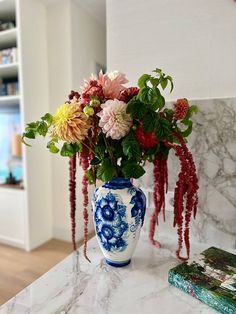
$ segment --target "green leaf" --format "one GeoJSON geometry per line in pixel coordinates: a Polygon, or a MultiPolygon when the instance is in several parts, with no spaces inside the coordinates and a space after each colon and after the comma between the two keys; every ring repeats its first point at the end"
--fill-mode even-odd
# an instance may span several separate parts
{"type": "Polygon", "coordinates": [[[93,165],[97,165],[101,163],[101,160],[99,158],[95,157],[91,160],[90,164],[93,165]]]}
{"type": "Polygon", "coordinates": [[[142,127],[145,133],[148,133],[153,131],[156,125],[156,121],[159,119],[156,113],[152,111],[149,111],[145,116],[142,122],[142,127]]]}
{"type": "Polygon", "coordinates": [[[123,150],[123,148],[121,144],[122,140],[114,140],[111,144],[111,149],[115,157],[115,158],[119,159],[120,158],[124,155],[123,150]]]}
{"type": "Polygon", "coordinates": [[[160,79],[160,83],[163,90],[165,89],[168,83],[168,79],[164,78],[161,80],[160,79]]]}
{"type": "Polygon", "coordinates": [[[100,166],[98,166],[97,171],[97,178],[103,181],[104,182],[110,181],[115,175],[116,172],[115,169],[112,164],[110,159],[109,158],[105,158],[100,166]]]}
{"type": "Polygon", "coordinates": [[[51,125],[53,121],[53,117],[50,113],[46,113],[43,117],[40,118],[44,121],[45,121],[50,125],[51,125]]]}
{"type": "Polygon", "coordinates": [[[139,79],[138,81],[138,85],[140,89],[145,87],[147,86],[147,82],[150,78],[151,76],[147,74],[143,74],[139,79]]]}
{"type": "Polygon", "coordinates": [[[146,104],[151,104],[153,101],[154,96],[153,89],[149,87],[145,87],[141,89],[140,90],[137,97],[138,97],[138,99],[142,102],[146,104]]]}
{"type": "Polygon", "coordinates": [[[27,124],[26,129],[27,130],[34,130],[34,132],[37,128],[39,124],[39,121],[35,122],[34,122],[27,124]]]}
{"type": "Polygon", "coordinates": [[[22,137],[25,138],[25,137],[31,139],[35,139],[35,132],[33,130],[29,130],[25,132],[24,132],[22,137]]]}
{"type": "Polygon", "coordinates": [[[144,175],[145,171],[143,167],[138,164],[134,161],[127,161],[122,168],[122,171],[126,179],[127,178],[136,178],[136,179],[144,175]]]}
{"type": "Polygon", "coordinates": [[[183,121],[185,120],[181,121],[181,123],[189,127],[186,127],[188,128],[183,131],[181,131],[181,133],[183,137],[187,137],[191,134],[192,130],[192,122],[191,120],[183,121]]]}
{"type": "Polygon", "coordinates": [[[156,87],[159,83],[159,79],[157,78],[152,77],[151,76],[150,81],[153,87],[156,87]]]}
{"type": "Polygon", "coordinates": [[[40,123],[38,125],[37,130],[38,134],[43,136],[45,137],[48,131],[48,127],[47,123],[43,122],[45,121],[40,121],[40,123]]]}
{"type": "Polygon", "coordinates": [[[135,119],[142,119],[145,114],[147,110],[147,105],[141,102],[135,97],[128,102],[128,103],[126,111],[127,113],[131,114],[131,116],[135,119]]]}
{"type": "Polygon", "coordinates": [[[65,157],[69,157],[73,156],[77,151],[78,153],[79,147],[79,145],[70,143],[64,143],[61,149],[61,153],[60,151],[61,156],[65,157]]]}
{"type": "Polygon", "coordinates": [[[60,150],[56,147],[55,143],[56,142],[52,140],[47,143],[47,148],[48,148],[50,152],[55,154],[59,152],[60,150]]]}
{"type": "Polygon", "coordinates": [[[29,147],[31,147],[31,145],[29,145],[29,144],[25,142],[24,137],[22,134],[21,141],[22,143],[29,147]]]}
{"type": "Polygon", "coordinates": [[[161,94],[158,88],[155,88],[154,93],[153,103],[151,104],[154,111],[158,110],[157,109],[161,110],[165,105],[165,99],[161,94]]]}
{"type": "Polygon", "coordinates": [[[189,107],[188,110],[188,111],[183,121],[188,120],[192,117],[193,114],[198,112],[198,109],[196,105],[193,105],[189,107]]]}
{"type": "Polygon", "coordinates": [[[153,72],[158,74],[161,75],[163,74],[162,70],[158,68],[156,68],[156,69],[151,72],[153,72]]]}
{"type": "Polygon", "coordinates": [[[136,138],[133,133],[134,132],[131,132],[123,139],[122,144],[123,152],[125,156],[128,156],[128,159],[134,159],[139,160],[141,156],[141,153],[139,144],[136,138]]]}
{"type": "Polygon", "coordinates": [[[165,139],[171,134],[172,128],[171,122],[164,118],[161,118],[157,121],[156,126],[156,131],[155,133],[158,140],[161,141],[165,139]]]}
{"type": "Polygon", "coordinates": [[[174,87],[173,80],[171,76],[167,76],[166,79],[169,80],[169,81],[171,85],[170,94],[172,92],[174,87]]]}
{"type": "Polygon", "coordinates": [[[157,155],[155,154],[159,151],[160,145],[159,144],[149,149],[145,152],[145,155],[149,155],[147,156],[153,155],[157,155]]]}

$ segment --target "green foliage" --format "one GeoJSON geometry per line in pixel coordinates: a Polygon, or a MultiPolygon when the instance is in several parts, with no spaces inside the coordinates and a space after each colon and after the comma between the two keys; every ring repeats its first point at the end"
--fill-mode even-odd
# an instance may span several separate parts
{"type": "Polygon", "coordinates": [[[161,141],[167,138],[171,134],[172,128],[172,124],[167,119],[163,118],[158,118],[160,119],[156,120],[156,131],[155,133],[158,140],[161,141]]]}
{"type": "Polygon", "coordinates": [[[139,144],[133,132],[130,132],[122,141],[121,145],[122,145],[124,155],[128,157],[128,159],[132,159],[139,160],[141,156],[141,152],[139,144]]]}
{"type": "Polygon", "coordinates": [[[49,126],[50,125],[51,125],[53,121],[53,116],[51,114],[47,113],[42,117],[41,118],[42,120],[47,122],[49,126]]]}
{"type": "Polygon", "coordinates": [[[116,172],[116,170],[114,166],[113,166],[110,158],[105,158],[97,168],[97,178],[102,181],[105,182],[109,181],[115,176],[116,172]]]}
{"type": "Polygon", "coordinates": [[[56,147],[56,142],[58,141],[52,140],[47,143],[47,147],[51,153],[55,153],[54,154],[59,152],[60,150],[60,149],[56,147]]]}
{"type": "Polygon", "coordinates": [[[62,147],[60,152],[61,156],[66,157],[70,157],[77,153],[78,152],[79,152],[81,147],[78,144],[74,143],[69,143],[65,142],[62,147]]]}
{"type": "Polygon", "coordinates": [[[159,120],[159,116],[153,111],[149,111],[145,116],[142,122],[142,127],[144,131],[144,132],[149,133],[147,132],[152,132],[155,128],[157,123],[158,123],[157,121],[159,120]]]}
{"type": "Polygon", "coordinates": [[[124,162],[122,166],[122,172],[125,178],[134,178],[136,179],[144,175],[145,171],[143,167],[141,165],[137,164],[137,162],[133,160],[129,160],[125,162],[124,162]]]}
{"type": "Polygon", "coordinates": [[[138,85],[140,89],[141,89],[147,86],[147,82],[150,80],[151,76],[152,75],[144,74],[139,78],[138,83],[138,85]]]}
{"type": "Polygon", "coordinates": [[[39,135],[45,137],[48,132],[50,126],[51,126],[53,119],[52,115],[48,113],[46,113],[41,119],[41,120],[34,122],[32,122],[26,125],[25,131],[22,135],[22,142],[28,146],[31,146],[25,142],[25,138],[31,139],[35,139],[37,135],[39,135]]]}
{"type": "Polygon", "coordinates": [[[91,160],[90,164],[93,165],[97,165],[101,163],[101,160],[99,158],[95,157],[91,160]]]}
{"type": "Polygon", "coordinates": [[[126,112],[131,114],[131,116],[135,119],[141,120],[147,111],[148,110],[148,106],[144,103],[142,103],[137,97],[133,97],[128,103],[128,105],[126,111],[126,112]]]}

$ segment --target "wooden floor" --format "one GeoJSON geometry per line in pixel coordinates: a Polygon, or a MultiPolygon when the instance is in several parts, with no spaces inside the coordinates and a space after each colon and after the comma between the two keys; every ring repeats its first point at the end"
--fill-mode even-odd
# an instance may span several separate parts
{"type": "Polygon", "coordinates": [[[4,245],[0,245],[0,304],[2,304],[14,296],[20,291],[34,281],[67,256],[72,251],[72,247],[71,243],[58,240],[50,240],[49,242],[30,252],[26,252],[22,250],[4,245]]]}

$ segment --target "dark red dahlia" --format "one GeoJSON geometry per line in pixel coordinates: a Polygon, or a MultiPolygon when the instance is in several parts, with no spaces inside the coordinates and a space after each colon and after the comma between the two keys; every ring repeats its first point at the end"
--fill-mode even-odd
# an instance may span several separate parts
{"type": "Polygon", "coordinates": [[[157,140],[156,136],[154,132],[149,132],[145,133],[141,125],[142,124],[139,124],[135,131],[136,138],[137,138],[139,142],[141,147],[146,150],[147,150],[153,147],[159,143],[158,138],[157,140]]]}
{"type": "Polygon", "coordinates": [[[175,111],[173,116],[175,118],[173,119],[180,120],[184,119],[188,111],[189,105],[187,99],[178,99],[174,105],[175,111]]]}
{"type": "Polygon", "coordinates": [[[131,99],[138,94],[139,90],[139,88],[135,87],[132,87],[125,89],[120,92],[119,99],[121,101],[123,101],[127,103],[131,99]]]}

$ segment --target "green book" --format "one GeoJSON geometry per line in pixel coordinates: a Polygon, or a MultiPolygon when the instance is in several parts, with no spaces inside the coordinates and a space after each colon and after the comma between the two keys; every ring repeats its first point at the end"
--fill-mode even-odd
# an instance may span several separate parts
{"type": "Polygon", "coordinates": [[[232,254],[220,249],[212,247],[201,253],[198,257],[183,263],[174,268],[169,271],[168,281],[173,285],[215,309],[221,313],[228,314],[236,314],[236,255],[232,254]]]}

